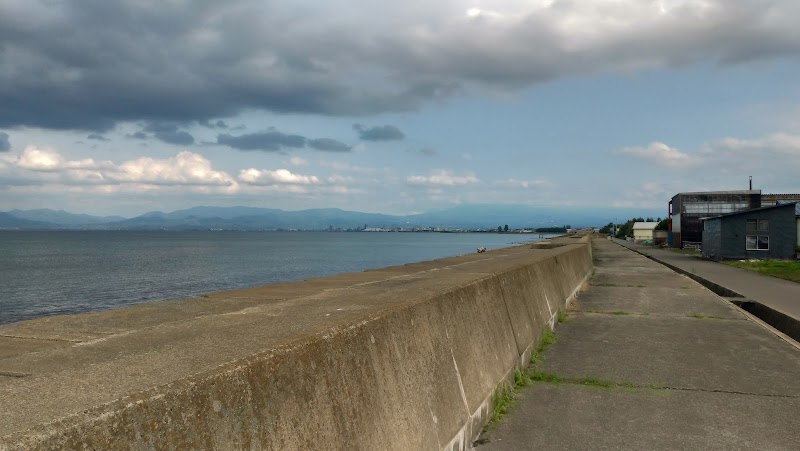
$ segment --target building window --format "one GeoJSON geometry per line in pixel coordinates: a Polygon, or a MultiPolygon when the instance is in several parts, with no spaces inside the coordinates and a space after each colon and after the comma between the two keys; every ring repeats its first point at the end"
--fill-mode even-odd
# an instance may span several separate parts
{"type": "Polygon", "coordinates": [[[769,224],[769,220],[763,219],[748,219],[746,225],[746,232],[749,234],[764,233],[768,233],[769,224]]]}
{"type": "Polygon", "coordinates": [[[759,235],[747,235],[746,238],[746,250],[769,250],[769,236],[759,235]]]}

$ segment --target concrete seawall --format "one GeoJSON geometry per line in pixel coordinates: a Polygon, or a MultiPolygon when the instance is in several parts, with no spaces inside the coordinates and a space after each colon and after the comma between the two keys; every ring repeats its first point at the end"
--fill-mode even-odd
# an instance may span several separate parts
{"type": "Polygon", "coordinates": [[[200,298],[144,305],[93,314],[47,318],[0,327],[0,449],[403,449],[458,450],[467,448],[487,419],[494,390],[528,359],[533,345],[590,274],[592,267],[591,247],[587,238],[562,238],[551,242],[325,278],[212,294],[200,298]]]}

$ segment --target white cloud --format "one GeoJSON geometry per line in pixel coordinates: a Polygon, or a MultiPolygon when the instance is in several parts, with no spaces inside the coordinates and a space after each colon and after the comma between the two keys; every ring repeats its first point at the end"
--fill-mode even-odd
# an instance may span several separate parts
{"type": "Polygon", "coordinates": [[[308,164],[308,160],[298,157],[293,157],[289,160],[292,165],[297,166],[303,166],[308,164]]]}
{"type": "Polygon", "coordinates": [[[613,151],[612,154],[626,156],[630,156],[634,158],[648,162],[658,166],[676,169],[683,169],[696,166],[702,162],[699,157],[684,153],[661,142],[652,142],[646,147],[627,147],[613,151]]]}
{"type": "Polygon", "coordinates": [[[253,168],[240,170],[239,177],[240,181],[253,185],[279,185],[283,184],[302,185],[320,184],[320,180],[317,176],[296,174],[286,169],[268,170],[260,170],[253,168]]]}
{"type": "Polygon", "coordinates": [[[513,179],[502,180],[494,183],[500,186],[504,186],[521,188],[526,189],[551,187],[552,183],[546,180],[519,180],[511,178],[513,179]]]}
{"type": "Polygon", "coordinates": [[[34,146],[27,146],[17,159],[16,164],[18,167],[34,171],[54,171],[62,168],[63,162],[61,156],[54,150],[47,148],[38,148],[34,146]]]}
{"type": "Polygon", "coordinates": [[[626,201],[638,203],[644,199],[667,198],[678,191],[700,191],[720,189],[743,189],[748,186],[748,176],[753,176],[754,186],[769,192],[797,192],[800,170],[800,135],[779,132],[756,138],[727,137],[711,141],[701,146],[697,152],[690,154],[684,153],[665,144],[656,142],[646,147],[633,147],[612,151],[615,155],[632,157],[662,167],[682,170],[671,174],[668,186],[663,176],[657,176],[660,180],[646,183],[638,190],[626,191],[626,201]]]}
{"type": "Polygon", "coordinates": [[[360,166],[345,162],[337,161],[332,161],[324,160],[319,162],[319,165],[323,167],[328,168],[339,171],[353,172],[360,173],[374,173],[378,171],[378,169],[369,167],[360,166]]]}
{"type": "Polygon", "coordinates": [[[446,170],[433,171],[435,172],[428,176],[414,175],[407,177],[406,181],[409,185],[420,186],[459,186],[480,183],[480,181],[474,174],[468,173],[462,176],[457,176],[446,170]]]}
{"type": "Polygon", "coordinates": [[[148,187],[186,185],[201,187],[221,187],[235,192],[238,188],[237,182],[225,172],[213,170],[210,162],[201,155],[186,151],[181,152],[173,157],[162,159],[144,157],[124,162],[118,165],[108,161],[98,162],[92,159],[66,160],[57,150],[27,146],[20,154],[14,163],[17,168],[43,174],[38,180],[45,183],[55,183],[85,185],[104,185],[135,184],[140,190],[148,187]]]}
{"type": "Polygon", "coordinates": [[[755,139],[724,138],[708,146],[707,151],[712,153],[725,151],[738,152],[748,151],[757,155],[761,153],[770,153],[792,155],[800,157],[800,135],[794,135],[783,133],[776,133],[761,138],[755,139]]]}
{"type": "Polygon", "coordinates": [[[348,176],[344,176],[336,174],[335,174],[328,177],[327,181],[332,184],[338,184],[351,183],[355,180],[352,177],[348,176]]]}
{"type": "Polygon", "coordinates": [[[203,185],[232,186],[237,184],[227,173],[213,169],[209,160],[198,154],[187,151],[182,151],[175,156],[165,159],[157,159],[145,157],[125,162],[107,173],[109,179],[121,182],[130,182],[161,185],[203,185]]]}

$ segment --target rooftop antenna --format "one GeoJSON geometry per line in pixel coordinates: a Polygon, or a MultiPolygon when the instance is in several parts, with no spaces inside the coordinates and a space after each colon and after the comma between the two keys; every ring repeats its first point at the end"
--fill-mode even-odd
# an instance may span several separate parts
{"type": "Polygon", "coordinates": [[[753,189],[752,187],[752,176],[749,176],[749,190],[753,191],[751,190],[753,189]]]}

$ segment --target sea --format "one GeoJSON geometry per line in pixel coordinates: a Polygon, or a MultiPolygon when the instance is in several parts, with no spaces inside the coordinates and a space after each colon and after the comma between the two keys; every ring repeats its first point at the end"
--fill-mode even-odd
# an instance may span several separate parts
{"type": "Polygon", "coordinates": [[[46,316],[90,312],[134,304],[190,297],[215,291],[243,288],[284,281],[294,281],[471,253],[479,247],[494,249],[545,239],[551,235],[525,234],[406,232],[267,232],[199,231],[195,232],[75,231],[0,231],[0,325],[46,316]]]}

